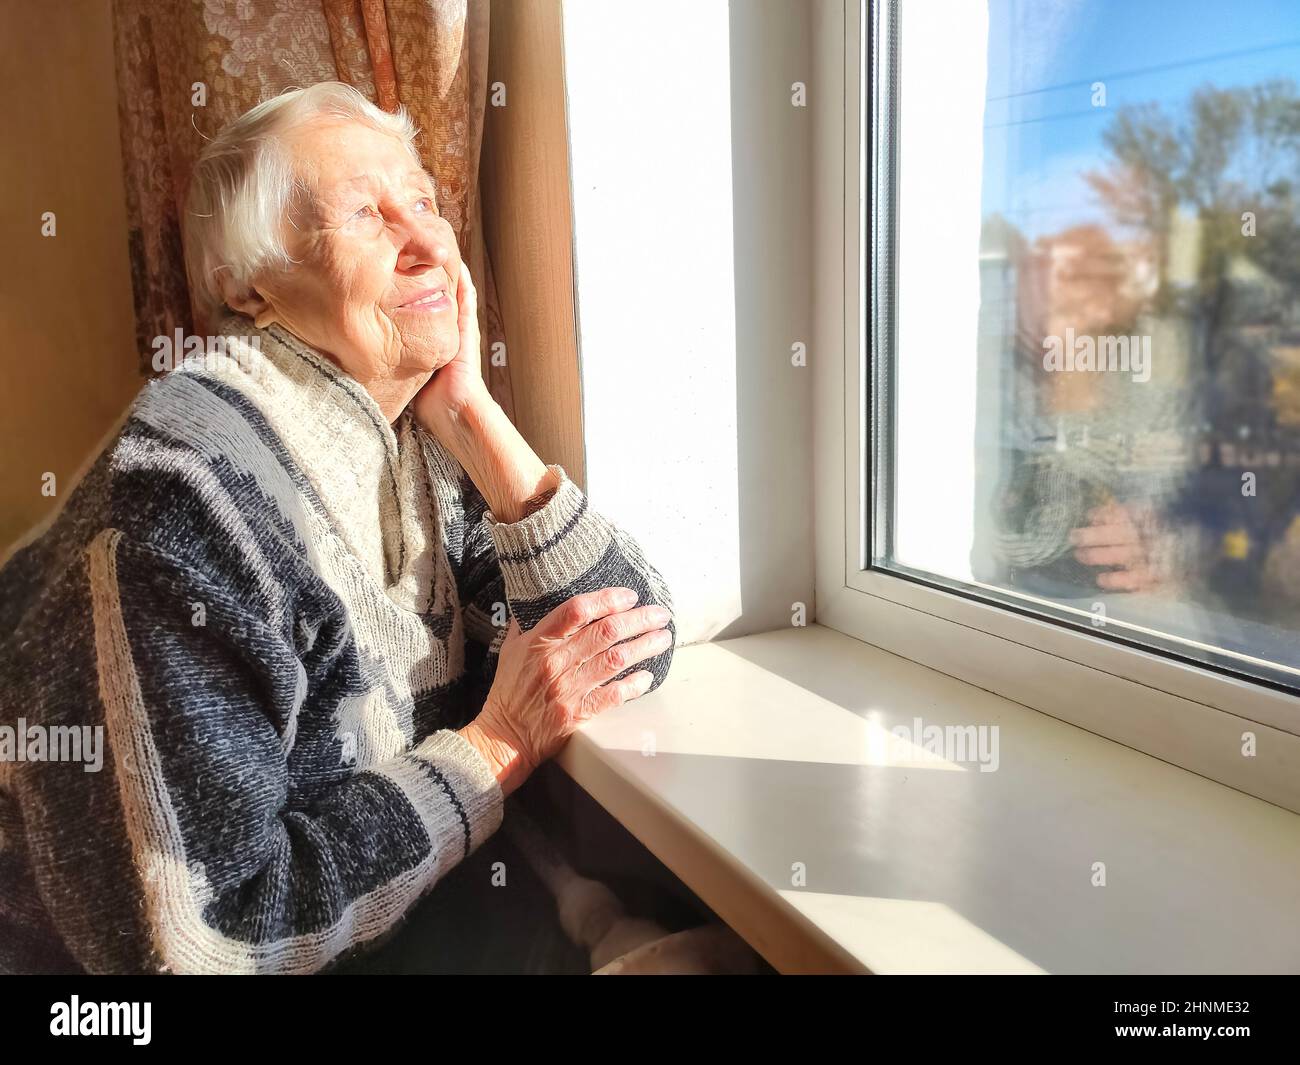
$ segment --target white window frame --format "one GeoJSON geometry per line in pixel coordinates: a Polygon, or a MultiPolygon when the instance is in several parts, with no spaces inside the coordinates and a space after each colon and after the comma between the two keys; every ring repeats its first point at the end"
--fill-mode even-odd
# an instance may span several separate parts
{"type": "MultiPolygon", "coordinates": [[[[868,202],[890,204],[887,180],[873,190],[868,151],[887,152],[891,100],[885,92],[875,95],[870,123],[865,122],[871,75],[883,86],[897,75],[897,56],[884,47],[868,55],[866,19],[875,21],[874,41],[888,41],[885,24],[898,0],[824,0],[818,9],[814,46],[826,105],[818,112],[815,142],[816,204],[815,212],[816,326],[811,361],[814,372],[816,540],[816,621],[839,631],[1293,811],[1300,812],[1300,698],[1264,685],[1186,663],[1158,653],[1016,612],[877,569],[860,569],[866,550],[865,508],[873,449],[863,396],[870,348],[889,351],[888,314],[875,313],[888,294],[874,287],[864,268],[863,225],[868,202]],[[1243,755],[1244,733],[1254,733],[1255,756],[1243,755]]],[[[874,264],[891,256],[892,230],[871,226],[874,264]]],[[[887,262],[876,274],[888,277],[887,262]]]]}

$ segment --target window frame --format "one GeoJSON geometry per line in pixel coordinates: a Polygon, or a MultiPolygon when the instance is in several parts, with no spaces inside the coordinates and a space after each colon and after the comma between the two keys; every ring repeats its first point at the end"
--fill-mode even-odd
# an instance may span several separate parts
{"type": "Polygon", "coordinates": [[[872,522],[880,522],[882,501],[872,490],[889,460],[888,443],[875,437],[869,416],[875,389],[890,388],[888,373],[873,373],[872,353],[892,351],[893,176],[892,139],[898,87],[897,24],[899,0],[829,0],[820,12],[815,46],[825,78],[826,107],[815,138],[817,186],[814,231],[817,279],[814,385],[816,536],[816,620],[821,624],[1293,811],[1300,812],[1300,699],[1273,687],[1199,666],[1120,640],[1022,613],[885,570],[859,567],[870,555],[866,501],[872,501],[872,522]],[[1255,757],[1242,755],[1246,732],[1255,733],[1255,757]],[[864,229],[868,204],[879,206],[864,229]]]}

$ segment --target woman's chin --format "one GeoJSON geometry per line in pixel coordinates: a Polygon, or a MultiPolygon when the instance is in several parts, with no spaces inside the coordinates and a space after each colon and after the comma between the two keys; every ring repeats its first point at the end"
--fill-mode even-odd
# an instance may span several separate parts
{"type": "Polygon", "coordinates": [[[432,345],[426,342],[418,345],[407,344],[403,353],[403,365],[416,372],[433,373],[455,360],[457,350],[457,346],[440,344],[432,345]]]}

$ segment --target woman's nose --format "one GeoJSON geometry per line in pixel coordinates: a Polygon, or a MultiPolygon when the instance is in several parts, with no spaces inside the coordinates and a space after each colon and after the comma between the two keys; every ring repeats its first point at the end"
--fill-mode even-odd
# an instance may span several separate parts
{"type": "Polygon", "coordinates": [[[403,243],[398,255],[397,270],[408,271],[441,266],[451,257],[450,234],[441,232],[446,227],[413,218],[404,219],[399,232],[403,243]]]}

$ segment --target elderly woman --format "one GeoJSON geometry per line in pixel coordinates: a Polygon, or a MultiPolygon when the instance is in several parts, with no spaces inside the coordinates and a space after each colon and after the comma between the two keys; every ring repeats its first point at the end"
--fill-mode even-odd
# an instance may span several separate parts
{"type": "Polygon", "coordinates": [[[668,589],[631,538],[597,514],[561,466],[543,464],[491,398],[481,378],[475,289],[415,148],[409,118],[380,111],[348,86],[323,83],[256,106],[208,144],[195,169],[186,214],[186,249],[193,288],[215,313],[222,344],[145,387],[121,429],[41,536],[15,553],[0,574],[0,723],[50,732],[62,726],[103,728],[103,767],[35,759],[0,763],[0,964],[14,971],[312,972],[383,937],[421,897],[500,827],[504,800],[584,719],[654,689],[667,675],[674,641],[668,589]]]}

